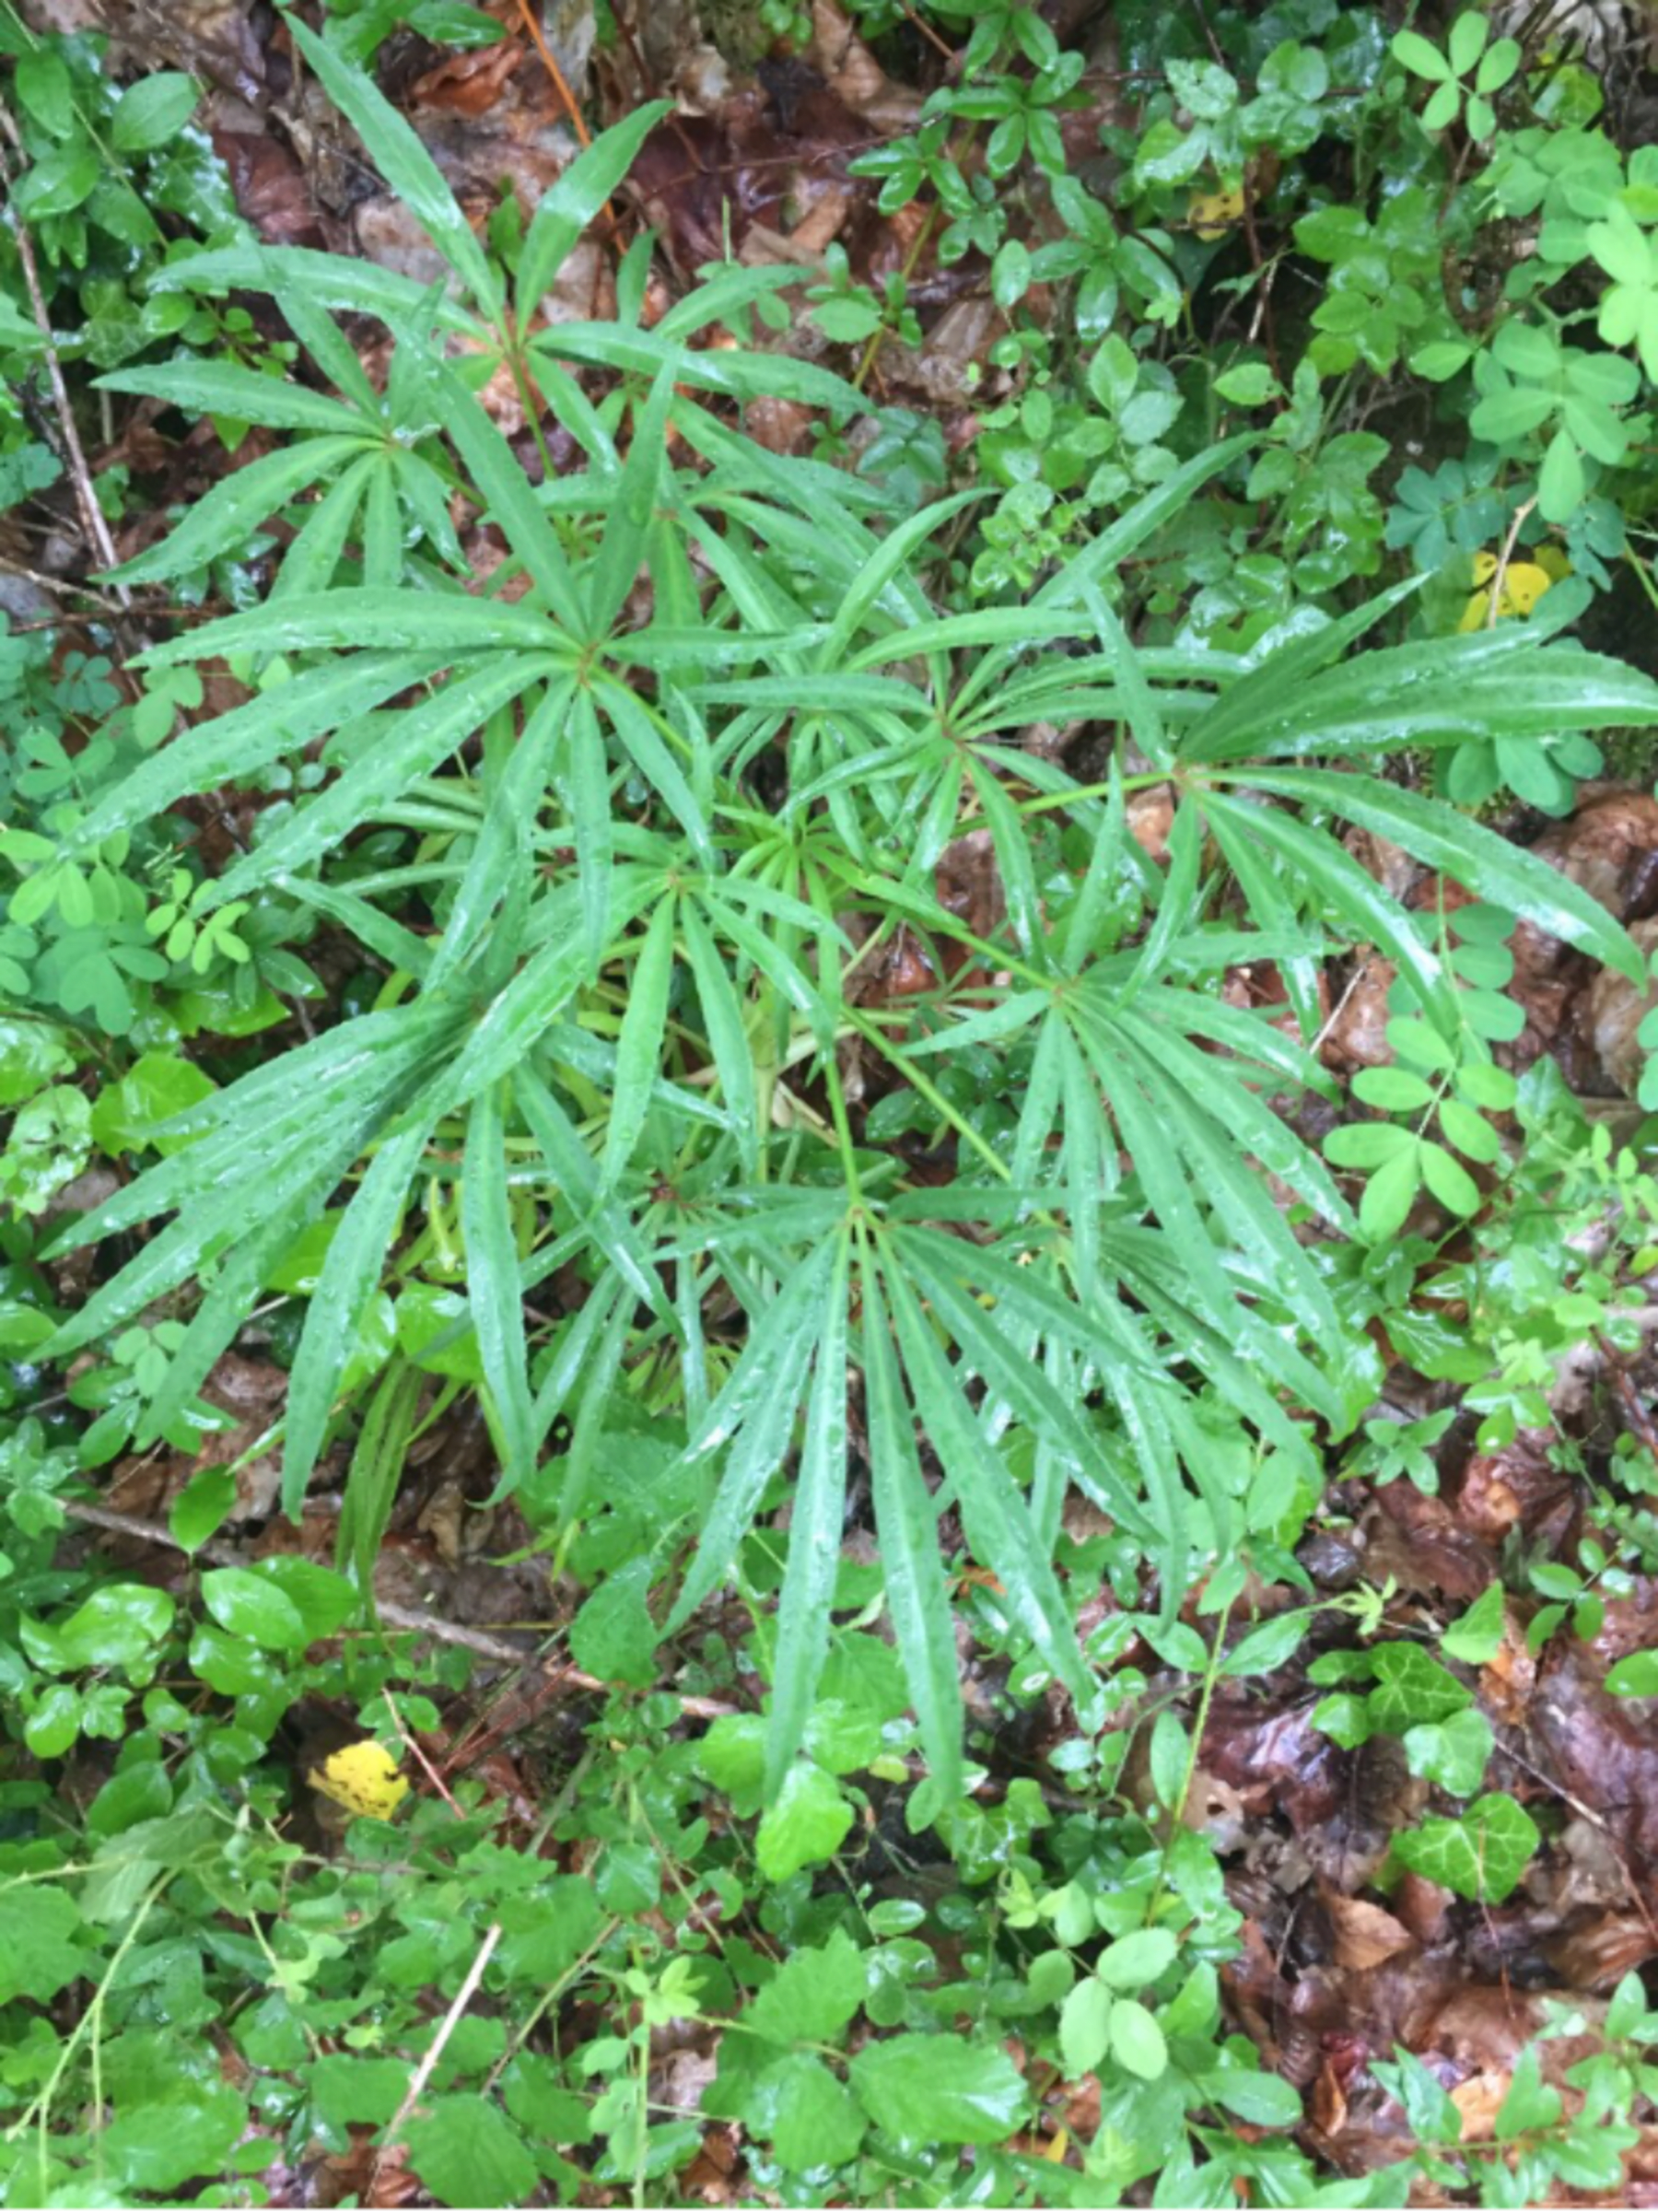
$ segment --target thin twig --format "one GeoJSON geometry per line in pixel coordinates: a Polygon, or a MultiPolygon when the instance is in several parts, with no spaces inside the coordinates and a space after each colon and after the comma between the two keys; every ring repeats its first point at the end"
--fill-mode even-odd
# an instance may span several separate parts
{"type": "Polygon", "coordinates": [[[1521,526],[1538,503],[1535,497],[1525,501],[1516,509],[1503,544],[1496,571],[1492,579],[1485,627],[1495,628],[1506,577],[1521,526]]]}
{"type": "Polygon", "coordinates": [[[956,53],[941,36],[917,14],[908,0],[898,0],[902,10],[918,34],[933,46],[935,50],[949,63],[956,60],[956,53]]]}
{"type": "Polygon", "coordinates": [[[658,88],[627,19],[626,14],[619,0],[612,0],[611,15],[619,37],[627,49],[636,69],[644,97],[653,99],[659,96],[658,88]]]}
{"type": "Polygon", "coordinates": [[[517,0],[522,23],[550,76],[580,145],[584,149],[591,144],[590,135],[570,87],[535,18],[529,0],[517,0]]]}
{"type": "MultiPolygon", "coordinates": [[[[56,597],[85,596],[106,603],[111,595],[86,582],[56,578],[36,570],[8,557],[0,563],[0,573],[19,577],[56,597]]],[[[64,617],[53,617],[49,625],[30,626],[58,626],[64,617]]]]}
{"type": "MultiPolygon", "coordinates": [[[[416,1609],[376,1599],[376,1613],[385,1626],[465,1649],[519,1671],[555,1663],[523,1651],[489,1633],[437,1618],[416,1609]]],[[[164,1524],[68,1499],[60,1501],[66,1515],[86,1524],[135,1540],[148,1541],[173,1551],[190,1551],[164,1524]]],[[[687,1718],[713,1720],[737,1713],[741,1709],[722,1700],[681,1695],[681,1709],[687,1718]]],[[[191,1555],[213,1564],[245,1566],[247,1556],[235,1547],[211,1539],[191,1555]]],[[[613,1686],[578,1668],[559,1667],[560,1680],[574,1690],[606,1695],[613,1686]]]]}
{"type": "MultiPolygon", "coordinates": [[[[71,480],[86,538],[100,567],[109,571],[120,565],[106,520],[99,506],[62,371],[29,228],[12,207],[12,226],[34,320],[42,340],[43,357],[53,393],[71,480]]],[[[9,111],[0,102],[0,129],[20,158],[26,158],[24,146],[9,111]]],[[[118,582],[111,587],[123,610],[131,609],[131,597],[126,586],[118,582]]]]}
{"type": "MultiPolygon", "coordinates": [[[[1257,287],[1257,312],[1251,328],[1252,344],[1256,329],[1264,326],[1265,348],[1275,380],[1283,383],[1271,304],[1271,272],[1266,265],[1256,227],[1251,181],[1247,169],[1242,180],[1241,197],[1245,238],[1257,287]]],[[[1226,60],[1213,30],[1203,0],[1193,0],[1193,6],[1216,64],[1224,70],[1226,60]]]]}
{"type": "Polygon", "coordinates": [[[424,1750],[404,1721],[394,1702],[390,1689],[383,1689],[380,1694],[391,1715],[403,1746],[421,1768],[451,1813],[461,1818],[460,1808],[440,1774],[427,1758],[424,1750]]]}
{"type": "Polygon", "coordinates": [[[1499,1734],[1497,1740],[1499,1751],[1549,1790],[1580,1817],[1600,1832],[1625,1880],[1630,1899],[1643,1925],[1658,1950],[1658,1926],[1639,1885],[1632,1867],[1605,1818],[1563,1785],[1558,1779],[1533,1762],[1499,1734]]]}
{"type": "Polygon", "coordinates": [[[486,1931],[480,1949],[451,2005],[414,2073],[408,2089],[378,2148],[366,2200],[375,2202],[375,2185],[381,2165],[416,2106],[446,2046],[478,1988],[489,1960],[501,1937],[502,1929],[498,1923],[492,1923],[486,1931]]]}

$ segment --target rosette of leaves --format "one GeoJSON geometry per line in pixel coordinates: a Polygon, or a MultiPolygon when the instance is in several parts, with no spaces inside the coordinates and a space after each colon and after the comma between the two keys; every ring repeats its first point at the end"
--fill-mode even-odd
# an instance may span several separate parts
{"type": "MultiPolygon", "coordinates": [[[[780,1785],[823,1659],[853,1445],[847,1395],[859,1372],[886,1590],[928,1754],[944,1779],[960,1774],[959,1691],[939,1525],[947,1498],[1041,1664],[1086,1707],[1091,1690],[1052,1561],[1066,1487],[1086,1488],[1156,1570],[1167,1606],[1188,1586],[1194,1496],[1217,1543],[1231,1526],[1190,1392],[1206,1380],[1286,1454],[1307,1451],[1292,1406],[1348,1424],[1348,1341],[1325,1282],[1260,1183],[1261,1162],[1337,1231],[1352,1221],[1331,1174],[1265,1100],[1324,1080],[1301,1042],[1217,995],[1226,966],[1274,961],[1305,1040],[1319,1025],[1316,961],[1330,942],[1374,945],[1400,966],[1426,1024],[1458,1037],[1460,995],[1442,954],[1349,854],[1334,825],[1356,823],[1630,975],[1640,955],[1587,894],[1493,833],[1377,772],[1402,749],[1658,720],[1658,687],[1634,672],[1521,628],[1359,651],[1400,591],[1248,661],[1191,646],[1137,650],[1113,603],[1126,563],[1252,443],[1235,439],[1176,468],[1019,604],[939,614],[918,579],[957,498],[905,518],[856,476],[762,451],[699,404],[698,392],[846,391],[809,366],[684,341],[765,288],[726,270],[644,332],[642,260],[624,265],[621,321],[529,339],[531,371],[588,462],[536,491],[458,369],[426,342],[432,322],[510,352],[520,337],[362,265],[293,253],[216,256],[221,281],[276,283],[390,322],[453,476],[502,533],[517,598],[493,598],[423,570],[401,590],[337,576],[152,650],[154,667],[246,654],[268,686],[145,760],[33,865],[54,869],[188,795],[261,776],[323,739],[332,769],[191,905],[192,920],[274,886],[350,934],[397,980],[381,1005],[267,1061],[167,1126],[178,1146],[63,1237],[148,1236],[57,1335],[55,1355],[112,1334],[193,1280],[203,1286],[145,1421],[154,1434],[185,1407],[302,1234],[329,1217],[285,1418],[284,1502],[296,1512],[320,1451],[351,1413],[346,1378],[388,1267],[421,1264],[416,1200],[453,1208],[466,1272],[453,1334],[470,1343],[506,1486],[554,1480],[565,1527],[591,1510],[607,1405],[636,1363],[671,1364],[706,1487],[677,1624],[729,1574],[749,1525],[792,1481],[767,1773],[780,1785]],[[1035,721],[1121,724],[1176,800],[1166,874],[1125,834],[1126,779],[1086,788],[1018,742],[1035,721]],[[861,1141],[842,1084],[841,1047],[853,1036],[928,1106],[964,1172],[940,1191],[861,1141]],[[915,1011],[864,1003],[846,978],[902,926],[971,956],[915,1011]],[[991,1144],[933,1075],[948,1051],[1021,1056],[1031,1071],[1010,1150],[991,1144]],[[987,833],[1007,918],[975,930],[939,897],[935,870],[967,812],[987,833]],[[365,827],[409,836],[408,862],[378,876],[341,858],[365,827]],[[1089,848],[1080,882],[1054,885],[1040,855],[1054,813],[1089,848]],[[621,394],[595,409],[555,355],[618,372],[621,394]],[[555,1274],[585,1286],[575,1312],[550,1322],[532,1296],[555,1274]],[[415,887],[434,918],[423,937],[396,910],[415,887]],[[1120,1445],[1078,1409],[1115,1408],[1120,1445]],[[541,1464],[559,1422],[569,1431],[555,1471],[541,1464]]],[[[406,125],[321,47],[316,64],[436,240],[506,323],[498,280],[406,125]]],[[[517,279],[536,298],[601,185],[625,169],[627,137],[601,140],[531,220],[517,279]]]]}

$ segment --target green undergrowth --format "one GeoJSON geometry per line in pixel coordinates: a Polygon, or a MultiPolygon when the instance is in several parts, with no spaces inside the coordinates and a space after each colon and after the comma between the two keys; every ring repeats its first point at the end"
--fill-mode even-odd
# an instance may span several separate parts
{"type": "MultiPolygon", "coordinates": [[[[19,735],[0,768],[0,2169],[7,2205],[274,2203],[321,2157],[365,2203],[405,2165],[437,2202],[676,2202],[705,2166],[740,2203],[1396,2204],[1422,2182],[1501,2206],[1617,2184],[1654,2085],[1640,1977],[1579,2018],[1558,2004],[1477,2142],[1419,2053],[1372,2054],[1398,2154],[1348,2180],[1314,2156],[1302,2094],[1225,1999],[1246,1935],[1197,1785],[1217,1698],[1296,1698],[1340,1750],[1386,1742],[1422,1788],[1373,1863],[1371,1887],[1432,1881],[1472,1927],[1550,1864],[1562,1808],[1517,1788],[1479,1691],[1502,1641],[1591,1640],[1655,1566],[1652,1457],[1617,1417],[1586,1442],[1550,1396],[1574,1344],[1636,1359],[1658,1215],[1643,1124],[1617,1143],[1546,1059],[1517,1077],[1513,933],[1522,919],[1642,991],[1648,959],[1602,903],[1484,817],[1499,797],[1559,817],[1616,743],[1650,746],[1658,683],[1578,633],[1621,587],[1648,591],[1639,448],[1650,440],[1658,174],[1598,127],[1595,80],[1464,15],[1438,40],[1305,0],[1195,29],[1123,11],[1151,87],[1108,203],[1070,172],[1060,131],[1084,72],[1033,9],[927,10],[965,59],[906,136],[863,162],[889,212],[925,194],[945,263],[977,250],[1001,318],[972,477],[949,473],[938,424],[866,389],[916,310],[832,263],[811,301],[829,353],[782,350],[800,272],[725,260],[651,319],[648,235],[621,252],[613,322],[540,321],[536,309],[665,110],[645,106],[597,138],[537,205],[479,234],[366,65],[393,30],[473,43],[489,19],[426,3],[287,25],[302,59],[449,267],[441,286],[325,252],[263,245],[211,196],[187,201],[189,80],[109,86],[94,45],[0,24],[32,233],[84,405],[140,400],[257,453],[142,535],[88,621],[0,633],[0,700],[19,735]],[[474,1426],[496,1560],[541,1574],[565,1687],[517,1726],[514,1765],[449,1753],[502,1684],[467,1619],[423,1635],[376,1579],[420,1449],[474,1426]],[[1307,1562],[1390,1482],[1433,1493],[1458,1402],[1489,1451],[1537,1434],[1583,1505],[1569,1555],[1509,1547],[1483,1594],[1437,1614],[1361,1577],[1325,1587],[1307,1562]],[[1322,1055],[1335,988],[1364,954],[1390,963],[1388,1062],[1340,1085],[1322,1055]],[[106,1475],[171,1467],[145,1562],[107,1524],[106,1475]],[[1365,413],[1405,403],[1432,416],[1434,448],[1395,475],[1365,413]],[[753,402],[811,410],[815,449],[780,455],[747,433],[753,402]],[[1398,899],[1360,862],[1356,831],[1401,849],[1442,895],[1398,899]],[[245,1540],[334,1498],[338,1526],[298,1551],[245,1540]],[[1384,1343],[1444,1404],[1394,1420],[1384,1343]],[[276,1383],[251,1423],[227,1409],[233,1363],[276,1383]],[[142,238],[98,150],[169,220],[142,238]],[[509,386],[535,425],[528,464],[491,410],[509,386]],[[1261,336],[1275,270],[1315,302],[1261,336]],[[1490,302],[1472,272],[1539,216],[1490,302]]],[[[52,492],[60,461],[35,407],[0,419],[17,500],[52,492]]],[[[36,397],[45,340],[0,248],[0,352],[36,397]]],[[[118,524],[146,498],[113,465],[97,496],[118,524]]],[[[1652,1693],[1652,1653],[1606,1677],[1611,1696],[1652,1693]]]]}

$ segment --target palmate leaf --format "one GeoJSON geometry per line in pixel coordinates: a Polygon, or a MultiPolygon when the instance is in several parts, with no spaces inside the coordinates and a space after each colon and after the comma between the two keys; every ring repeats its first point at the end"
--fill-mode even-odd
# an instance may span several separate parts
{"type": "Polygon", "coordinates": [[[674,1633],[728,1574],[766,1486],[785,1456],[824,1324],[824,1296],[836,1261],[834,1243],[825,1243],[798,1264],[780,1285],[767,1311],[754,1321],[734,1370],[690,1440],[685,1457],[695,1465],[730,1445],[725,1471],[704,1518],[697,1551],[663,1633],[674,1633]]]}
{"type": "Polygon", "coordinates": [[[296,875],[365,822],[378,818],[410,786],[461,746],[493,715],[546,679],[561,680],[566,664],[547,655],[521,652],[499,656],[482,666],[459,670],[422,706],[398,718],[393,733],[361,755],[327,789],[287,816],[273,833],[217,880],[216,901],[248,896],[255,888],[296,875]]]}
{"type": "Polygon", "coordinates": [[[367,73],[351,65],[304,23],[292,16],[286,18],[288,31],[336,107],[350,120],[387,183],[466,287],[475,303],[490,321],[498,322],[504,304],[496,274],[437,165],[412,126],[379,91],[367,73]]]}
{"type": "MultiPolygon", "coordinates": [[[[1104,1281],[1104,1213],[1122,1214],[1117,1172],[1102,1155],[1102,1101],[1131,1161],[1145,1204],[1179,1240],[1193,1297],[1210,1322],[1224,1328],[1240,1294],[1225,1266],[1230,1248],[1251,1252],[1314,1341],[1336,1346],[1342,1334],[1327,1289],[1249,1163],[1257,1158],[1336,1226],[1351,1231],[1350,1211],[1325,1165],[1265,1101],[1269,1090],[1326,1084],[1316,1064],[1264,1020],[1165,982],[1141,986],[1142,966],[1161,966],[1177,943],[1173,927],[1161,936],[1155,923],[1145,953],[1100,965],[1064,993],[1022,991],[910,1046],[882,1044],[895,1066],[914,1078],[916,1060],[949,1051],[962,1037],[981,1047],[1038,1023],[1036,1051],[1023,1099],[1015,1154],[1015,1179],[1023,1187],[1047,1181],[1076,1237],[1084,1280],[1097,1291],[1104,1281]],[[1192,1035],[1223,1050],[1200,1051],[1192,1035]]],[[[1164,895],[1176,913],[1195,879],[1195,838],[1189,838],[1184,876],[1177,859],[1164,895]]]]}
{"type": "Polygon", "coordinates": [[[346,396],[344,401],[242,368],[192,359],[124,369],[99,380],[101,388],[162,399],[189,411],[209,407],[219,415],[309,434],[233,473],[188,510],[166,538],[111,574],[134,584],[181,575],[244,544],[252,533],[310,486],[334,482],[317,508],[303,509],[296,539],[282,556],[274,593],[290,597],[327,587],[343,556],[352,523],[365,508],[363,581],[394,587],[404,575],[405,529],[422,532],[440,559],[457,569],[465,566],[447,503],[450,486],[414,447],[431,444],[441,417],[399,371],[400,354],[385,396],[374,392],[352,347],[325,312],[279,284],[274,287],[286,317],[318,364],[346,396]]]}
{"type": "Polygon", "coordinates": [[[863,1275],[864,1305],[862,1329],[872,1498],[885,1577],[886,1598],[929,1767],[947,1801],[960,1796],[963,1777],[961,1691],[952,1623],[938,1541],[936,1504],[926,1487],[916,1440],[914,1415],[904,1399],[878,1272],[870,1267],[863,1275]]]}
{"type": "Polygon", "coordinates": [[[467,1293],[485,1376],[501,1439],[502,1492],[515,1488],[533,1472],[537,1439],[528,1370],[520,1269],[508,1186],[502,1094],[504,1083],[480,1089],[469,1111],[461,1194],[461,1230],[465,1251],[467,1293]]]}
{"type": "Polygon", "coordinates": [[[775,1797],[798,1752],[828,1653],[831,1609],[841,1554],[846,1503],[848,1438],[848,1297],[852,1236],[844,1225],[835,1237],[834,1265],[827,1286],[823,1328],[813,1355],[813,1379],[806,1410],[805,1434],[791,1513],[787,1565],[778,1607],[771,1712],[767,1725],[765,1781],[768,1795],[775,1797]]]}
{"type": "Polygon", "coordinates": [[[324,1440],[327,1424],[365,1313],[380,1282],[387,1253],[394,1242],[411,1182],[429,1132],[430,1123],[418,1117],[383,1141],[331,1240],[318,1285],[310,1299],[291,1377],[285,1430],[281,1496],[283,1510],[296,1521],[301,1514],[306,1488],[324,1440]]]}
{"type": "Polygon", "coordinates": [[[640,146],[655,124],[672,111],[671,101],[647,102],[585,148],[542,197],[526,232],[515,277],[515,295],[520,324],[526,328],[585,228],[625,179],[640,146]]]}
{"type": "MultiPolygon", "coordinates": [[[[382,705],[388,699],[439,673],[446,661],[442,653],[377,650],[309,671],[208,722],[197,725],[144,762],[103,797],[64,841],[68,852],[89,849],[114,833],[161,813],[187,795],[251,778],[278,759],[382,705]]],[[[407,594],[396,595],[406,608],[407,594]]]]}
{"type": "MultiPolygon", "coordinates": [[[[1375,778],[1357,778],[1321,770],[1255,770],[1251,779],[1257,789],[1329,810],[1403,846],[1416,857],[1439,869],[1490,904],[1573,944],[1638,984],[1644,978],[1644,964],[1639,949],[1601,904],[1570,878],[1486,827],[1442,803],[1375,778]]],[[[1658,686],[1654,686],[1649,719],[1658,723],[1658,686]]]]}
{"type": "MultiPolygon", "coordinates": [[[[137,585],[186,574],[245,543],[269,519],[308,487],[346,472],[353,462],[372,462],[372,448],[361,436],[327,436],[284,447],[234,473],[184,514],[177,527],[155,547],[107,573],[111,580],[137,585]]],[[[360,469],[353,474],[352,512],[366,487],[360,469]]]]}
{"type": "Polygon", "coordinates": [[[970,1543],[979,1560],[998,1576],[1013,1616],[1047,1666],[1082,1704],[1092,1686],[1050,1562],[1037,1544],[1025,1497],[967,1405],[960,1377],[952,1369],[893,1256],[888,1256],[883,1273],[907,1379],[920,1424],[940,1458],[970,1543]]]}
{"type": "Polygon", "coordinates": [[[1658,685],[1637,670],[1568,644],[1547,644],[1520,623],[1504,627],[1368,651],[1304,681],[1301,669],[1282,669],[1275,654],[1185,736],[1178,751],[1184,762],[1213,766],[1250,759],[1290,760],[1306,754],[1362,759],[1411,746],[1557,735],[1563,731],[1651,724],[1658,719],[1658,685]]]}

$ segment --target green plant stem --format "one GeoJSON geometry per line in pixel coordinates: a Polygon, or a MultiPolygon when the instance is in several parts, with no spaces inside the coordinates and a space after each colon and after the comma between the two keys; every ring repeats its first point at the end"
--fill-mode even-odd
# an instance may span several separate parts
{"type": "MultiPolygon", "coordinates": [[[[132,1923],[114,1950],[87,2007],[65,2041],[53,2070],[36,2100],[16,2123],[7,2127],[3,2139],[9,2142],[18,2139],[38,2119],[40,2185],[44,2192],[48,2185],[48,2127],[52,2104],[72,2060],[88,2032],[100,2037],[104,2006],[110,1990],[149,1915],[172,1879],[175,1869],[169,1869],[153,1883],[133,1914],[132,1923]]],[[[101,2127],[101,2113],[95,2113],[94,2127],[101,2127]]]]}

